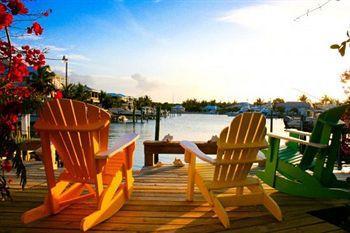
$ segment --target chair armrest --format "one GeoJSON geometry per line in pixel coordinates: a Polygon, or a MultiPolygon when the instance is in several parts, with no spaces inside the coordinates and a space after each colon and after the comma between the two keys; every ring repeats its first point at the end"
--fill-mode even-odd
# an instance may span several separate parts
{"type": "Polygon", "coordinates": [[[199,149],[195,143],[188,141],[181,141],[180,144],[184,149],[184,150],[189,152],[193,154],[197,157],[204,161],[209,163],[214,164],[216,163],[216,159],[214,159],[209,156],[205,154],[199,149]]]}
{"type": "Polygon", "coordinates": [[[131,134],[124,135],[124,136],[116,141],[113,147],[108,150],[98,152],[95,156],[96,159],[105,159],[110,158],[117,154],[117,153],[122,151],[136,141],[139,137],[139,135],[135,133],[131,133],[131,134]]]}
{"type": "Polygon", "coordinates": [[[39,120],[35,123],[34,127],[36,130],[41,131],[58,131],[77,132],[88,132],[95,131],[101,129],[105,127],[109,124],[109,120],[102,120],[94,123],[82,125],[73,126],[55,125],[50,125],[45,122],[39,120]]]}
{"type": "Polygon", "coordinates": [[[269,133],[266,135],[273,138],[282,139],[288,141],[294,142],[305,145],[310,146],[321,149],[329,147],[328,146],[327,144],[323,144],[310,142],[303,140],[287,136],[280,135],[271,133],[269,133]]]}
{"type": "Polygon", "coordinates": [[[309,132],[302,131],[294,129],[285,129],[285,132],[293,133],[304,136],[311,136],[311,133],[309,132]]]}

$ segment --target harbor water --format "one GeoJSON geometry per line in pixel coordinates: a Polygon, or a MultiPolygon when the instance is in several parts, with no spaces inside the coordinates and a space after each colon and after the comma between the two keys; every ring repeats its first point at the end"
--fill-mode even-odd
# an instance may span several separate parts
{"type": "MultiPolygon", "coordinates": [[[[183,114],[178,116],[173,116],[161,119],[160,126],[160,141],[165,135],[169,134],[172,135],[174,141],[184,140],[203,141],[209,141],[213,135],[219,135],[221,130],[225,127],[229,125],[233,118],[225,115],[199,114],[183,114]]],[[[148,140],[154,140],[155,128],[155,120],[150,120],[150,121],[133,125],[132,123],[126,123],[122,124],[116,123],[111,124],[109,142],[109,146],[113,145],[115,140],[128,133],[134,132],[139,134],[140,136],[137,142],[134,163],[134,169],[141,169],[144,163],[144,154],[143,141],[148,140]]],[[[161,154],[159,157],[159,161],[166,163],[170,163],[177,157],[183,160],[183,155],[167,155],[161,154]]],[[[274,132],[283,131],[284,128],[283,119],[274,119],[273,126],[274,132]]],[[[269,131],[270,128],[270,119],[268,119],[266,127],[269,131]]]]}

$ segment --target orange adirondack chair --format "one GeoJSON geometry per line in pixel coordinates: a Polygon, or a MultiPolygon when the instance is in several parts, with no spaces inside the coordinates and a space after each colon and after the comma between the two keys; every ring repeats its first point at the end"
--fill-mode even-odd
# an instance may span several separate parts
{"type": "Polygon", "coordinates": [[[136,140],[139,136],[133,133],[125,136],[116,142],[112,148],[108,150],[108,137],[110,121],[110,115],[104,110],[92,105],[77,101],[63,99],[55,100],[45,103],[40,113],[40,117],[34,126],[40,135],[42,146],[42,160],[44,164],[47,179],[48,193],[42,205],[26,212],[22,216],[22,223],[28,223],[49,215],[58,213],[65,208],[76,202],[92,198],[96,199],[96,210],[81,220],[81,229],[85,231],[110,217],[121,208],[130,197],[133,187],[132,166],[136,140]],[[53,144],[64,164],[65,169],[56,180],[54,175],[50,144],[53,144]]]}
{"type": "Polygon", "coordinates": [[[274,217],[280,221],[282,220],[282,214],[280,209],[276,202],[265,192],[258,178],[253,177],[248,175],[253,163],[261,161],[257,156],[260,149],[268,147],[268,145],[265,139],[266,132],[265,125],[266,118],[261,113],[243,113],[234,118],[229,127],[224,128],[221,133],[217,143],[218,149],[216,159],[205,155],[194,143],[187,141],[183,141],[179,144],[185,149],[185,159],[189,164],[188,173],[187,200],[192,201],[194,192],[195,183],[204,197],[213,209],[222,223],[226,228],[230,228],[230,222],[225,207],[232,206],[263,205],[272,213],[274,217]],[[236,194],[223,193],[228,188],[236,188],[236,194]],[[200,163],[196,164],[196,157],[210,164],[200,163]],[[244,187],[248,189],[251,193],[243,193],[244,187]]]}

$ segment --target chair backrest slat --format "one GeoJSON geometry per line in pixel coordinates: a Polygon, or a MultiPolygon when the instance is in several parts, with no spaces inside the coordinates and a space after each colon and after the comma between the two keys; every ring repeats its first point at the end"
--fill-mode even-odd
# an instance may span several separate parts
{"type": "MultiPolygon", "coordinates": [[[[55,147],[67,171],[74,177],[81,180],[90,180],[95,179],[96,174],[94,154],[103,149],[107,149],[108,145],[108,137],[109,125],[98,132],[66,131],[61,130],[49,131],[50,140],[55,147]]],[[[109,114],[103,110],[95,106],[83,103],[84,102],[74,101],[67,99],[63,99],[59,100],[53,100],[45,104],[41,111],[39,120],[43,123],[44,122],[48,127],[56,125],[65,126],[69,128],[71,126],[87,125],[93,123],[103,120],[109,120],[110,118],[109,114]]]]}
{"type": "MultiPolygon", "coordinates": [[[[57,151],[60,151],[61,157],[61,159],[65,165],[66,168],[74,171],[70,174],[75,177],[77,176],[76,171],[74,168],[74,162],[71,157],[68,156],[69,152],[68,148],[66,144],[66,140],[62,132],[58,132],[55,134],[49,134],[49,138],[52,143],[54,144],[57,151]]],[[[58,116],[61,115],[60,110],[59,111],[54,101],[51,105],[49,102],[46,102],[40,115],[40,118],[46,122],[50,125],[58,125],[62,124],[63,120],[62,121],[62,117],[58,116]]]]}
{"type": "MultiPolygon", "coordinates": [[[[332,134],[336,127],[341,117],[350,106],[350,105],[341,105],[343,106],[336,107],[328,110],[320,114],[315,123],[312,133],[310,137],[310,142],[325,144],[329,144],[330,139],[332,134]]],[[[306,146],[304,150],[303,157],[299,165],[299,167],[305,170],[311,167],[313,163],[314,159],[316,155],[319,151],[319,149],[310,146],[306,146]]],[[[334,138],[331,140],[340,140],[340,138],[334,138]]]]}
{"type": "Polygon", "coordinates": [[[228,183],[245,179],[253,163],[229,163],[230,162],[241,160],[254,160],[257,156],[259,148],[236,148],[232,149],[225,147],[220,148],[220,144],[224,145],[245,144],[262,144],[265,139],[266,130],[265,127],[266,119],[261,113],[245,113],[237,116],[231,123],[229,127],[227,127],[221,132],[218,143],[217,161],[223,161],[228,162],[227,164],[216,164],[213,178],[214,182],[224,183],[228,183]]]}

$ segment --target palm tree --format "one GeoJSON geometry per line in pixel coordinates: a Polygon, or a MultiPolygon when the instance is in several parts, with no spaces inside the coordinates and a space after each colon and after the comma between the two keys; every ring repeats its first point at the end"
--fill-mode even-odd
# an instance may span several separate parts
{"type": "Polygon", "coordinates": [[[304,94],[302,95],[298,98],[299,101],[307,103],[308,101],[309,103],[309,101],[308,97],[304,94]]]}
{"type": "Polygon", "coordinates": [[[334,104],[335,102],[335,100],[327,95],[324,95],[321,99],[321,101],[320,99],[321,104],[325,105],[330,104],[334,104]]]}
{"type": "Polygon", "coordinates": [[[64,98],[74,99],[75,95],[75,84],[71,83],[70,84],[64,85],[63,84],[62,93],[64,98]]]}
{"type": "Polygon", "coordinates": [[[44,66],[39,68],[38,69],[38,70],[31,72],[29,76],[29,81],[36,92],[43,93],[49,93],[55,90],[55,87],[53,83],[53,78],[56,76],[55,73],[50,70],[49,66],[44,66]]]}
{"type": "Polygon", "coordinates": [[[259,106],[264,105],[264,101],[260,98],[256,99],[256,101],[254,103],[254,105],[259,106]]]}
{"type": "Polygon", "coordinates": [[[90,91],[89,91],[87,86],[80,83],[79,82],[76,86],[75,84],[74,93],[74,99],[85,102],[87,102],[91,96],[91,95],[90,91]]]}
{"type": "Polygon", "coordinates": [[[135,104],[136,108],[140,109],[141,108],[145,106],[152,106],[153,104],[152,100],[151,99],[148,95],[144,95],[146,96],[139,97],[139,98],[135,100],[135,104]]]}
{"type": "Polygon", "coordinates": [[[278,103],[284,103],[285,102],[283,98],[275,98],[273,101],[273,105],[277,104],[278,103]]]}
{"type": "Polygon", "coordinates": [[[99,97],[100,102],[102,107],[106,109],[108,109],[112,107],[113,105],[113,98],[105,92],[103,91],[101,91],[99,97]]]}

